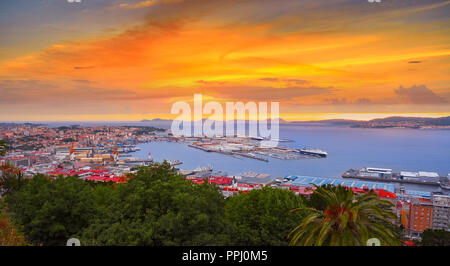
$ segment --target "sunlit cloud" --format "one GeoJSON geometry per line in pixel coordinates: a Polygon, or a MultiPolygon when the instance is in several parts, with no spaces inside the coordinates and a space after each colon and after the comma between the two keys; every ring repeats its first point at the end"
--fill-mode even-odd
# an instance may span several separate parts
{"type": "Polygon", "coordinates": [[[143,1],[133,4],[125,3],[119,4],[119,8],[132,9],[148,7],[158,2],[155,0],[151,1],[151,0],[148,1],[143,1]]]}
{"type": "Polygon", "coordinates": [[[116,6],[114,6],[115,8],[132,9],[146,8],[154,5],[161,4],[165,4],[176,3],[184,1],[185,0],[146,0],[144,1],[121,3],[116,6]]]}
{"type": "MultiPolygon", "coordinates": [[[[66,34],[45,47],[35,51],[25,50],[17,56],[0,59],[1,119],[13,119],[11,113],[37,117],[46,113],[63,113],[72,117],[93,115],[109,117],[124,111],[137,118],[140,113],[169,114],[171,103],[181,100],[190,101],[194,93],[201,93],[218,101],[280,101],[281,112],[295,114],[307,113],[398,112],[403,109],[408,112],[441,113],[450,112],[450,100],[448,72],[450,65],[450,31],[448,27],[450,19],[441,14],[449,8],[450,1],[432,1],[428,4],[419,3],[410,5],[391,3],[379,8],[367,9],[365,3],[344,1],[307,1],[279,0],[275,6],[272,1],[155,0],[151,1],[102,1],[96,6],[87,6],[82,18],[99,16],[99,21],[110,12],[111,16],[123,13],[137,18],[134,22],[115,26],[114,30],[83,36],[66,34]]],[[[4,55],[11,45],[5,48],[0,45],[0,53],[4,55]]],[[[110,27],[109,22],[103,22],[105,28],[110,27]]],[[[41,41],[36,39],[28,39],[31,43],[41,41]]]]}

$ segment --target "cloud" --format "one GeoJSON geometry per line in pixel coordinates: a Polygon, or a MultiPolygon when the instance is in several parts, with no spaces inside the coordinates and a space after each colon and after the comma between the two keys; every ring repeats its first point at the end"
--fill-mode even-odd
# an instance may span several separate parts
{"type": "Polygon", "coordinates": [[[406,104],[413,105],[424,105],[441,104],[445,104],[449,102],[446,98],[446,94],[444,93],[439,95],[435,93],[424,85],[414,85],[410,87],[406,87],[401,86],[397,89],[394,89],[395,97],[385,97],[381,98],[371,99],[364,97],[358,98],[354,100],[350,101],[345,97],[339,98],[328,98],[324,99],[327,104],[336,105],[402,105],[406,104]]]}
{"type": "Polygon", "coordinates": [[[398,90],[394,90],[395,94],[402,100],[412,104],[440,104],[449,103],[445,99],[435,93],[424,85],[414,85],[411,87],[407,88],[400,86],[398,90]]]}
{"type": "Polygon", "coordinates": [[[79,70],[89,69],[93,69],[95,67],[93,66],[85,66],[87,67],[83,66],[75,66],[74,69],[79,70]]]}
{"type": "Polygon", "coordinates": [[[439,91],[439,96],[444,97],[442,98],[446,99],[447,102],[450,102],[450,89],[442,89],[440,90],[439,91]]]}
{"type": "Polygon", "coordinates": [[[325,99],[325,103],[326,102],[330,104],[337,105],[344,104],[348,104],[347,100],[345,97],[340,99],[338,98],[329,98],[325,99]]]}
{"type": "Polygon", "coordinates": [[[306,80],[299,79],[283,78],[262,78],[259,80],[269,82],[280,82],[293,83],[298,85],[303,84],[310,83],[306,80]]]}
{"type": "Polygon", "coordinates": [[[122,3],[118,5],[118,8],[128,9],[132,9],[145,8],[153,5],[158,3],[160,1],[154,0],[149,0],[147,1],[141,1],[137,3],[122,3]]]}
{"type": "Polygon", "coordinates": [[[116,6],[114,6],[114,8],[129,9],[135,9],[146,8],[154,5],[161,4],[165,4],[176,3],[184,1],[185,0],[147,0],[143,1],[140,1],[136,3],[122,3],[116,6]]]}
{"type": "Polygon", "coordinates": [[[327,104],[338,105],[346,105],[344,104],[351,105],[351,104],[358,105],[362,105],[371,104],[373,103],[372,100],[371,100],[367,98],[358,98],[353,101],[348,101],[347,98],[343,97],[344,98],[331,98],[325,99],[325,102],[329,103],[327,104]]]}
{"type": "Polygon", "coordinates": [[[277,82],[280,80],[277,78],[261,78],[260,80],[264,81],[273,82],[277,82]]]}
{"type": "Polygon", "coordinates": [[[424,85],[416,86],[418,85],[414,85],[408,88],[401,86],[397,89],[394,90],[395,96],[393,97],[387,97],[371,99],[365,97],[357,98],[354,100],[349,100],[345,97],[339,98],[328,98],[324,99],[325,103],[332,105],[398,105],[402,105],[406,104],[413,105],[421,105],[444,104],[448,103],[447,96],[445,92],[438,95],[424,85]]]}
{"type": "Polygon", "coordinates": [[[315,86],[303,87],[297,86],[283,87],[261,86],[225,86],[221,87],[213,87],[209,88],[214,95],[224,98],[239,100],[285,100],[302,97],[327,94],[334,90],[330,87],[321,87],[315,86]]]}
{"type": "Polygon", "coordinates": [[[372,102],[373,101],[367,98],[359,98],[355,100],[354,103],[357,104],[371,104],[372,102]]]}
{"type": "Polygon", "coordinates": [[[5,104],[16,103],[31,103],[35,104],[39,103],[46,104],[50,104],[56,101],[65,102],[71,101],[80,103],[104,101],[107,100],[120,100],[126,98],[138,97],[135,92],[129,90],[104,88],[89,86],[90,81],[86,80],[79,80],[65,81],[63,86],[57,85],[52,82],[37,80],[6,80],[4,81],[0,81],[0,92],[2,95],[0,101],[5,104]]]}
{"type": "Polygon", "coordinates": [[[87,84],[91,83],[91,81],[89,80],[71,80],[78,83],[87,84]]]}
{"type": "Polygon", "coordinates": [[[201,84],[206,85],[223,85],[227,83],[226,81],[209,81],[199,80],[195,82],[201,84]]]}
{"type": "MultiPolygon", "coordinates": [[[[194,93],[202,93],[206,96],[237,100],[286,100],[286,105],[309,105],[319,112],[325,102],[330,108],[360,111],[364,105],[381,109],[382,104],[395,106],[410,102],[411,108],[426,109],[425,105],[412,105],[420,103],[449,103],[450,99],[438,90],[402,88],[392,92],[399,84],[438,84],[446,87],[449,79],[445,75],[449,52],[443,42],[445,30],[430,31],[425,38],[419,38],[422,28],[418,27],[419,23],[393,23],[395,30],[391,26],[383,27],[393,20],[406,19],[406,15],[396,13],[386,19],[383,13],[392,10],[403,10],[402,6],[388,6],[368,10],[362,3],[343,5],[341,0],[322,2],[311,0],[284,0],[274,5],[272,0],[218,0],[162,1],[118,0],[122,5],[113,10],[107,9],[112,15],[121,14],[137,19],[123,24],[103,24],[118,31],[104,31],[100,34],[82,34],[90,38],[82,39],[77,35],[68,35],[45,43],[56,43],[38,52],[23,53],[17,57],[0,62],[0,76],[18,80],[31,79],[20,84],[0,84],[0,92],[6,90],[1,104],[8,104],[10,110],[17,110],[15,103],[41,104],[40,109],[50,108],[53,102],[93,105],[130,106],[141,100],[166,103],[159,111],[167,112],[172,101],[191,99],[194,93]],[[426,60],[428,68],[417,72],[412,65],[423,62],[414,59],[426,60]],[[335,88],[339,88],[339,94],[333,94],[335,88]],[[425,59],[427,55],[439,60],[425,59]],[[356,17],[350,14],[362,14],[356,17]]],[[[56,27],[63,32],[64,26],[55,22],[56,27]]],[[[153,103],[147,108],[158,108],[153,103]]]]}

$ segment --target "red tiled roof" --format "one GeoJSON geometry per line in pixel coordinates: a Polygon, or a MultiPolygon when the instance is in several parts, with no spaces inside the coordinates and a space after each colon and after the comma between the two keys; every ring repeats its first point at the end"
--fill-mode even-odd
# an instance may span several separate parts
{"type": "Polygon", "coordinates": [[[419,201],[430,203],[433,202],[431,200],[423,198],[419,198],[419,201]]]}

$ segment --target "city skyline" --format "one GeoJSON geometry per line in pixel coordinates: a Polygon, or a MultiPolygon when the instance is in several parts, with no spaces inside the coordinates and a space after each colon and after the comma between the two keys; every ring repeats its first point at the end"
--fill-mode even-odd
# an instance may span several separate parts
{"type": "Polygon", "coordinates": [[[159,118],[170,119],[170,106],[177,101],[191,101],[194,93],[202,93],[205,98],[223,103],[227,101],[280,101],[280,118],[288,120],[352,119],[361,120],[400,115],[404,116],[441,117],[450,115],[450,46],[449,21],[450,1],[385,1],[371,4],[363,0],[341,1],[278,1],[275,7],[272,1],[231,1],[173,0],[135,1],[129,0],[97,1],[83,0],[80,4],[63,1],[6,1],[0,2],[0,63],[1,121],[134,120],[159,118]]]}

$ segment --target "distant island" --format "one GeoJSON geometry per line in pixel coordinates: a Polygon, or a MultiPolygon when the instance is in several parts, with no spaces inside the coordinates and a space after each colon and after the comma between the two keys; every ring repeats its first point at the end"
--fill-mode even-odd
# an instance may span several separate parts
{"type": "Polygon", "coordinates": [[[36,123],[22,122],[0,122],[0,127],[9,128],[15,127],[19,125],[30,127],[36,127],[45,126],[45,124],[36,123]]]}
{"type": "MultiPolygon", "coordinates": [[[[313,126],[343,126],[355,128],[402,128],[425,129],[450,129],[450,116],[437,118],[417,117],[406,117],[392,116],[394,117],[378,118],[367,121],[343,119],[336,119],[313,121],[287,121],[279,118],[279,123],[282,125],[290,125],[313,126]]],[[[160,119],[154,119],[150,120],[144,119],[141,122],[172,123],[172,120],[160,119]]]]}
{"type": "Polygon", "coordinates": [[[450,115],[449,117],[431,118],[404,117],[390,117],[382,119],[374,119],[369,121],[363,122],[359,122],[351,126],[353,127],[366,128],[390,128],[394,127],[409,128],[425,128],[450,129],[450,115]]]}
{"type": "MultiPolygon", "coordinates": [[[[283,119],[279,119],[279,125],[302,126],[349,127],[354,128],[400,128],[423,129],[450,129],[450,116],[437,118],[423,117],[407,117],[394,116],[390,117],[373,119],[368,121],[345,119],[333,119],[309,121],[288,121],[283,119]]],[[[173,120],[156,118],[157,119],[143,119],[139,121],[129,121],[131,125],[141,127],[137,124],[141,123],[145,127],[151,126],[156,128],[167,129],[171,127],[173,120]]],[[[47,126],[47,123],[39,122],[0,122],[0,128],[11,128],[19,125],[29,127],[38,127],[47,126]]],[[[76,128],[82,125],[76,125],[60,123],[59,127],[62,126],[76,128]]],[[[248,123],[248,121],[240,120],[234,123],[248,123]]],[[[122,126],[126,125],[126,121],[119,122],[122,126]]],[[[98,121],[96,125],[100,125],[102,123],[98,121]]],[[[270,124],[270,118],[267,123],[270,124]]]]}

